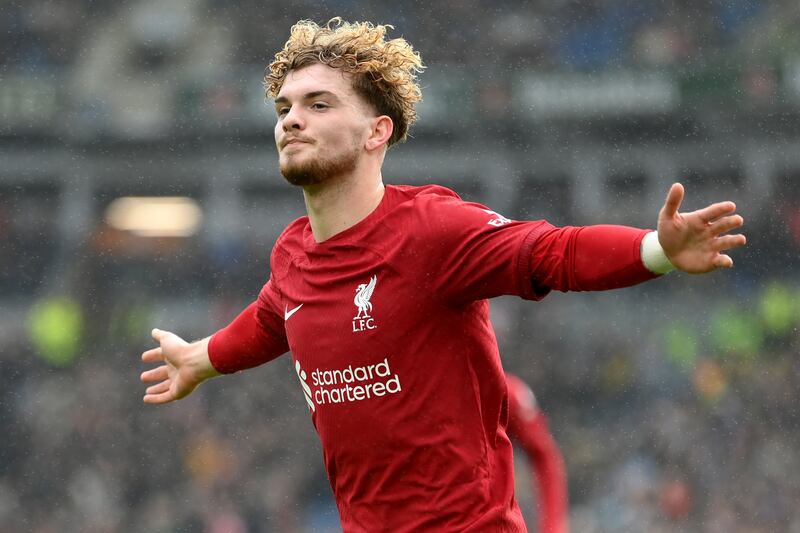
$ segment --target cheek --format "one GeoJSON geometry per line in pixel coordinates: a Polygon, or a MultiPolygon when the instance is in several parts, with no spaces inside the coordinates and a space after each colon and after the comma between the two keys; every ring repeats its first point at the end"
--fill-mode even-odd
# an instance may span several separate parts
{"type": "Polygon", "coordinates": [[[361,144],[364,140],[362,130],[352,125],[338,127],[331,135],[331,143],[334,144],[341,149],[351,149],[361,144]]]}

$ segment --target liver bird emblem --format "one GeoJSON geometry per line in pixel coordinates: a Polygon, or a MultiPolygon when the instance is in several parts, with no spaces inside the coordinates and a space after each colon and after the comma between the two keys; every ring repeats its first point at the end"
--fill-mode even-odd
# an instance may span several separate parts
{"type": "Polygon", "coordinates": [[[353,318],[355,319],[369,317],[372,310],[373,306],[370,300],[374,291],[376,285],[377,279],[374,274],[370,279],[368,283],[364,284],[359,284],[356,290],[356,294],[354,299],[354,303],[358,309],[357,315],[353,318]]]}

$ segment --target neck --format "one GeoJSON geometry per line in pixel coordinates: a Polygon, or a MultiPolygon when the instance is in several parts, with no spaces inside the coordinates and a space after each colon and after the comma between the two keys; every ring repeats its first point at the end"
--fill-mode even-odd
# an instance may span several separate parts
{"type": "Polygon", "coordinates": [[[384,187],[380,170],[373,174],[360,175],[355,173],[312,186],[304,188],[304,199],[313,235],[316,242],[320,243],[353,226],[365,218],[378,206],[384,195],[384,187]]]}

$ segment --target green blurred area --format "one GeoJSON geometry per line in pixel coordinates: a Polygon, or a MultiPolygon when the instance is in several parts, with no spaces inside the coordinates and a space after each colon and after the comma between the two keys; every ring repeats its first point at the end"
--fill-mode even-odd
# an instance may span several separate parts
{"type": "Polygon", "coordinates": [[[53,366],[64,367],[73,363],[80,351],[84,330],[84,320],[82,310],[78,302],[71,298],[64,296],[46,297],[39,300],[32,306],[28,318],[28,329],[30,340],[34,346],[38,355],[53,366]]]}

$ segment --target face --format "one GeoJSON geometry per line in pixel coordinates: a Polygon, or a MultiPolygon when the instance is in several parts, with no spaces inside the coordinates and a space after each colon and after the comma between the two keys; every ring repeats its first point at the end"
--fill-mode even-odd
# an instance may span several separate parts
{"type": "Polygon", "coordinates": [[[370,132],[370,120],[376,115],[368,110],[368,105],[354,91],[349,74],[322,64],[316,64],[288,73],[281,89],[275,100],[277,119],[275,130],[275,139],[279,154],[280,172],[291,184],[301,186],[318,184],[354,171],[365,151],[364,144],[370,132]]]}

